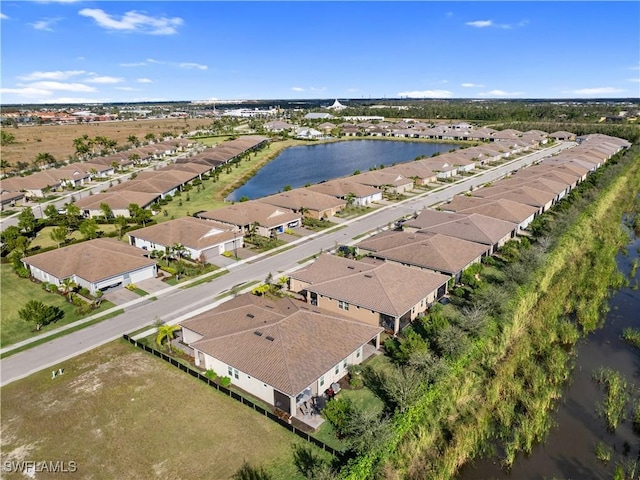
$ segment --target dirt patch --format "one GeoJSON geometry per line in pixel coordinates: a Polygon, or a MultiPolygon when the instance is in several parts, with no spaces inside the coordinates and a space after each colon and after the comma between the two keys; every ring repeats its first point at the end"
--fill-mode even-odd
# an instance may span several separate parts
{"type": "MultiPolygon", "coordinates": [[[[256,412],[214,390],[174,367],[122,341],[116,341],[64,363],[65,373],[52,380],[50,370],[37,373],[2,388],[2,415],[0,422],[2,437],[0,462],[10,459],[46,461],[73,461],[77,463],[77,477],[102,479],[123,478],[131,479],[166,478],[231,478],[245,460],[254,465],[263,465],[275,480],[298,478],[291,452],[292,445],[302,440],[256,412]]],[[[22,474],[3,474],[3,479],[24,479],[22,474]]],[[[36,471],[38,479],[55,478],[36,471]]]]}
{"type": "Polygon", "coordinates": [[[148,133],[152,133],[157,136],[162,132],[171,132],[177,135],[182,134],[184,130],[191,131],[211,124],[211,119],[157,119],[116,122],[104,122],[92,124],[72,125],[47,125],[5,129],[15,137],[15,143],[2,147],[2,160],[14,165],[19,161],[31,163],[39,153],[50,153],[56,160],[63,161],[76,153],[73,140],[86,134],[91,138],[98,136],[104,136],[117,142],[117,146],[121,147],[127,145],[129,136],[135,135],[141,142],[148,133]]]}

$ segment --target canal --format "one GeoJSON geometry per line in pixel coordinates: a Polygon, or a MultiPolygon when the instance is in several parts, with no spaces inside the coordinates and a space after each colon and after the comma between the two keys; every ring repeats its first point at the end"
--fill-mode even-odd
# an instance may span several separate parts
{"type": "Polygon", "coordinates": [[[457,149],[459,145],[451,144],[381,140],[352,140],[312,145],[297,146],[286,149],[266,165],[245,184],[231,193],[225,200],[236,201],[243,197],[255,199],[282,191],[286,187],[296,188],[350,175],[357,171],[366,172],[372,167],[386,166],[411,161],[420,156],[430,157],[436,153],[443,153],[457,149]]]}
{"type": "MultiPolygon", "coordinates": [[[[554,416],[554,425],[545,442],[535,447],[529,456],[519,455],[509,473],[500,469],[499,459],[481,459],[464,466],[461,470],[458,478],[462,480],[491,479],[519,480],[549,478],[612,479],[617,466],[624,466],[628,471],[640,455],[638,436],[632,431],[633,407],[638,400],[640,381],[640,356],[637,348],[630,345],[620,338],[625,327],[640,328],[640,311],[639,268],[632,268],[640,260],[640,236],[635,236],[617,258],[618,268],[628,278],[628,285],[615,292],[609,302],[609,311],[603,318],[603,326],[578,343],[575,368],[554,416]],[[612,434],[606,427],[605,420],[597,414],[598,405],[605,399],[603,386],[593,380],[593,373],[600,368],[609,368],[623,375],[630,387],[625,419],[612,434]],[[605,463],[598,459],[595,452],[599,443],[612,450],[610,460],[605,463]]],[[[639,471],[636,467],[634,478],[638,478],[639,471]]]]}

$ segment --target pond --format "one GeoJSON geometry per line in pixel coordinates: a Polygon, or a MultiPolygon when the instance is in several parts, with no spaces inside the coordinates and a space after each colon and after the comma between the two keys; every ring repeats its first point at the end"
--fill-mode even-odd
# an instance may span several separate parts
{"type": "Polygon", "coordinates": [[[525,479],[562,478],[613,479],[616,465],[628,465],[638,460],[639,450],[638,436],[632,432],[633,406],[637,398],[637,388],[640,384],[639,374],[640,360],[637,349],[621,339],[624,328],[640,328],[640,291],[637,286],[640,276],[632,270],[633,262],[640,258],[640,237],[635,237],[626,247],[627,254],[619,254],[617,260],[619,269],[629,280],[629,285],[618,290],[609,301],[610,310],[606,316],[604,326],[579,342],[576,349],[576,364],[570,383],[566,388],[557,411],[554,415],[554,426],[543,444],[535,446],[530,456],[518,455],[510,473],[501,470],[498,460],[492,459],[477,460],[463,467],[458,478],[463,480],[492,479],[518,480],[525,479]],[[604,389],[593,380],[593,372],[601,368],[609,368],[623,375],[629,385],[635,385],[628,403],[626,419],[612,434],[607,430],[604,419],[598,416],[596,408],[604,399],[604,389]],[[598,460],[595,453],[596,447],[601,441],[611,449],[611,460],[606,464],[598,460]]]}
{"type": "Polygon", "coordinates": [[[350,175],[358,170],[364,172],[375,166],[396,164],[411,161],[420,156],[430,157],[435,153],[443,153],[457,149],[459,145],[435,143],[376,140],[353,140],[339,142],[291,147],[285,150],[265,166],[244,185],[230,194],[225,200],[236,201],[243,197],[254,199],[283,191],[285,187],[295,188],[350,175]]]}

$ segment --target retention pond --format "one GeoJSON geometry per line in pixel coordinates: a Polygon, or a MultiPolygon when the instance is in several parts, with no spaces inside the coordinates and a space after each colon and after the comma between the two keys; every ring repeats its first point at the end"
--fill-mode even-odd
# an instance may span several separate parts
{"type": "Polygon", "coordinates": [[[244,185],[231,193],[225,200],[236,201],[243,197],[255,199],[282,191],[286,187],[296,188],[350,175],[357,171],[367,171],[373,167],[385,166],[411,161],[420,156],[430,157],[436,153],[443,153],[457,149],[459,145],[435,143],[374,140],[352,140],[346,141],[304,146],[297,146],[286,149],[266,165],[244,185]]]}

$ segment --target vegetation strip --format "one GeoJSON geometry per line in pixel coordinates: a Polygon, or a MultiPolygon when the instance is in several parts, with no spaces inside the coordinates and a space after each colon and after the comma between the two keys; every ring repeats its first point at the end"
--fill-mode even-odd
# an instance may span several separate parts
{"type": "MultiPolygon", "coordinates": [[[[640,165],[633,161],[639,154],[635,147],[626,153],[619,165],[613,159],[609,166],[592,175],[587,183],[602,186],[599,196],[584,186],[573,198],[580,211],[563,216],[561,212],[554,212],[552,219],[559,234],[556,244],[526,283],[520,285],[497,322],[495,318],[487,329],[491,334],[480,337],[464,355],[449,363],[447,374],[402,413],[394,415],[394,434],[389,441],[352,461],[343,471],[344,478],[370,478],[377,471],[397,470],[409,478],[426,475],[432,478],[451,478],[463,464],[478,454],[489,453],[496,440],[504,450],[503,464],[509,467],[518,451],[530,451],[534,443],[543,439],[550,426],[549,412],[560,395],[571,370],[571,348],[580,336],[596,328],[611,286],[619,286],[622,280],[616,269],[615,254],[626,240],[619,223],[622,214],[640,184],[640,165]]],[[[565,202],[561,208],[572,205],[565,202]]]]}

